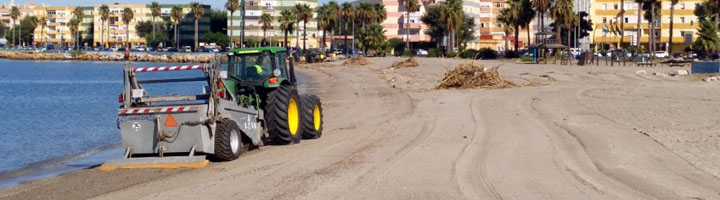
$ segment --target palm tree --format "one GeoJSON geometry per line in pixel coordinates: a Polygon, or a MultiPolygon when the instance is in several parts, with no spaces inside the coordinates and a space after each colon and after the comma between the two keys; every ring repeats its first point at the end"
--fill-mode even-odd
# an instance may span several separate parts
{"type": "Polygon", "coordinates": [[[356,15],[360,20],[363,28],[367,24],[372,22],[376,20],[375,19],[376,12],[374,12],[374,6],[367,2],[360,2],[356,15]]]}
{"type": "Polygon", "coordinates": [[[264,46],[267,41],[266,40],[266,32],[267,30],[272,28],[272,22],[273,20],[271,15],[267,13],[263,13],[260,17],[259,22],[263,31],[263,42],[261,42],[263,46],[264,46]]]}
{"type": "Polygon", "coordinates": [[[700,24],[697,35],[697,38],[693,45],[693,49],[700,52],[704,52],[706,59],[710,58],[709,53],[719,50],[720,40],[718,37],[717,30],[713,24],[707,19],[701,19],[700,24]]]}
{"type": "Polygon", "coordinates": [[[512,19],[513,28],[515,32],[514,35],[515,36],[514,47],[516,54],[516,56],[519,50],[519,35],[520,27],[523,23],[522,14],[523,11],[522,4],[521,0],[510,0],[508,8],[507,8],[512,19]]]}
{"type": "Polygon", "coordinates": [[[175,48],[179,48],[179,43],[177,26],[179,21],[182,20],[183,16],[183,12],[181,7],[177,6],[174,6],[171,11],[171,17],[174,21],[174,34],[175,48]]]}
{"type": "Polygon", "coordinates": [[[225,7],[230,13],[229,22],[230,20],[230,26],[228,29],[228,30],[230,33],[230,38],[231,46],[234,47],[235,43],[233,40],[233,28],[232,30],[233,22],[233,15],[235,11],[239,9],[240,5],[239,1],[237,0],[228,0],[225,5],[225,7]]]}
{"type": "Polygon", "coordinates": [[[38,23],[41,27],[40,32],[40,43],[44,44],[44,29],[47,24],[47,20],[46,16],[41,16],[40,18],[36,18],[38,23]]]}
{"type": "Polygon", "coordinates": [[[406,49],[410,51],[410,13],[419,11],[420,6],[418,0],[404,0],[406,12],[406,25],[407,23],[406,32],[406,49]]]}
{"type": "Polygon", "coordinates": [[[462,4],[461,0],[450,0],[443,2],[441,9],[441,21],[444,22],[446,27],[448,31],[448,39],[451,41],[448,44],[449,49],[454,50],[456,38],[455,38],[457,30],[460,26],[464,17],[464,13],[462,10],[462,4]]]}
{"type": "Polygon", "coordinates": [[[715,8],[715,21],[716,29],[720,29],[720,0],[708,0],[708,4],[710,7],[711,8],[715,8]]]}
{"type": "Polygon", "coordinates": [[[385,8],[384,4],[380,3],[375,3],[374,5],[375,19],[375,23],[382,24],[382,22],[386,20],[387,18],[387,11],[385,8]]]}
{"type": "Polygon", "coordinates": [[[561,33],[561,28],[562,24],[570,20],[570,16],[573,15],[573,5],[572,0],[556,0],[555,2],[550,9],[551,9],[551,13],[556,22],[556,43],[558,44],[562,44],[561,33]]]}
{"type": "Polygon", "coordinates": [[[72,18],[68,23],[67,25],[69,26],[71,34],[73,35],[73,43],[76,44],[78,43],[77,32],[79,32],[79,27],[80,21],[76,18],[72,18]]]}
{"type": "Polygon", "coordinates": [[[132,20],[134,17],[134,13],[132,9],[128,7],[127,7],[123,9],[123,15],[122,13],[123,22],[125,23],[126,27],[126,38],[124,47],[126,50],[127,52],[129,49],[129,32],[130,32],[129,28],[129,24],[132,20]]]}
{"type": "Polygon", "coordinates": [[[106,47],[105,38],[105,25],[108,20],[110,16],[110,12],[109,7],[105,4],[104,4],[99,7],[100,18],[102,22],[101,27],[101,42],[104,49],[106,47]]]}
{"type": "Polygon", "coordinates": [[[532,20],[533,20],[535,16],[535,12],[532,7],[532,3],[528,0],[521,0],[520,3],[520,16],[519,20],[520,24],[520,27],[526,29],[527,33],[527,44],[528,46],[531,42],[531,38],[530,31],[532,20]]]}
{"type": "Polygon", "coordinates": [[[322,38],[320,43],[320,47],[325,53],[325,45],[326,41],[327,29],[331,26],[329,20],[331,13],[330,15],[330,10],[328,6],[326,5],[322,5],[324,6],[317,7],[317,18],[316,16],[317,24],[317,28],[318,30],[322,30],[323,32],[322,38]]]}
{"type": "Polygon", "coordinates": [[[373,23],[368,25],[361,28],[360,33],[362,36],[360,43],[363,48],[366,56],[368,49],[372,48],[376,48],[380,46],[386,40],[385,31],[381,25],[377,23],[373,23]]]}
{"type": "Polygon", "coordinates": [[[551,5],[552,1],[553,0],[535,0],[531,3],[533,3],[533,8],[540,13],[540,20],[541,32],[543,32],[545,31],[544,26],[544,19],[545,13],[547,13],[551,5]]]}
{"type": "Polygon", "coordinates": [[[567,52],[570,52],[570,47],[571,39],[570,35],[572,28],[573,27],[577,26],[579,23],[579,17],[576,15],[572,15],[572,14],[565,17],[564,18],[564,24],[567,29],[567,44],[566,48],[567,52]]]}
{"type": "Polygon", "coordinates": [[[193,2],[192,4],[191,2],[191,9],[193,14],[195,25],[195,45],[195,51],[198,51],[199,49],[198,37],[199,19],[204,15],[205,11],[203,5],[197,2],[193,2]]]}
{"type": "Polygon", "coordinates": [[[82,22],[83,15],[84,15],[83,11],[81,7],[76,7],[73,11],[74,19],[77,19],[78,23],[78,25],[76,33],[76,46],[77,50],[80,50],[81,42],[81,32],[79,26],[82,22]]]}
{"type": "Polygon", "coordinates": [[[659,14],[660,8],[660,1],[654,0],[645,0],[642,9],[646,10],[645,11],[644,17],[649,23],[649,43],[650,57],[651,63],[655,56],[655,23],[659,14]]]}
{"type": "Polygon", "coordinates": [[[313,16],[313,14],[311,8],[306,4],[296,4],[295,11],[297,16],[300,21],[303,21],[303,51],[307,50],[306,49],[306,40],[307,33],[306,35],[307,28],[307,24],[309,21],[313,16]]]}
{"type": "Polygon", "coordinates": [[[156,26],[155,21],[156,23],[156,18],[161,15],[161,8],[158,2],[152,2],[150,7],[152,18],[152,37],[153,41],[155,40],[156,30],[156,26]]]}
{"type": "Polygon", "coordinates": [[[669,33],[669,40],[668,53],[670,54],[674,53],[672,52],[673,42],[673,29],[674,7],[678,2],[679,4],[679,0],[671,0],[670,12],[670,16],[669,33]]]}
{"type": "Polygon", "coordinates": [[[642,10],[643,4],[645,0],[634,0],[637,4],[638,2],[637,15],[637,29],[636,44],[639,50],[641,45],[640,44],[640,39],[642,35],[642,25],[641,21],[642,17],[642,10]]]}
{"type": "Polygon", "coordinates": [[[512,26],[514,22],[514,19],[513,19],[509,8],[504,8],[506,9],[502,9],[497,17],[497,19],[498,23],[502,24],[504,33],[505,33],[505,37],[504,39],[505,43],[504,52],[507,52],[509,47],[508,44],[508,39],[509,35],[513,32],[513,30],[512,26]]]}
{"type": "MultiPolygon", "coordinates": [[[[17,22],[18,17],[19,18],[21,14],[19,10],[16,6],[13,6],[11,9],[10,17],[13,19],[13,25],[14,27],[17,22]]],[[[13,35],[12,39],[13,41],[12,43],[14,47],[15,45],[16,40],[15,42],[16,29],[13,29],[13,35]]],[[[19,35],[21,34],[18,34],[18,42],[19,40],[19,35]]]]}
{"type": "MultiPolygon", "coordinates": [[[[331,37],[331,45],[330,47],[331,51],[334,51],[334,45],[335,47],[334,41],[336,40],[332,39],[333,37],[334,39],[335,32],[338,26],[337,26],[340,21],[341,18],[340,13],[340,7],[335,0],[330,0],[327,5],[328,9],[328,12],[331,14],[328,16],[329,24],[328,30],[330,33],[331,37]]],[[[342,26],[342,24],[339,25],[342,26]]]]}
{"type": "MultiPolygon", "coordinates": [[[[347,35],[348,37],[347,30],[347,24],[352,24],[353,28],[353,34],[354,34],[354,24],[355,10],[352,4],[348,2],[344,2],[342,5],[341,13],[342,19],[346,22],[344,27],[345,31],[344,38],[345,48],[345,52],[346,56],[349,52],[348,47],[347,35]]],[[[353,35],[353,39],[356,37],[353,35]]]]}
{"type": "Polygon", "coordinates": [[[296,19],[295,15],[288,9],[281,11],[278,21],[280,23],[280,27],[284,34],[284,45],[283,45],[286,49],[289,45],[288,44],[288,33],[293,31],[294,27],[294,23],[296,19]]]}

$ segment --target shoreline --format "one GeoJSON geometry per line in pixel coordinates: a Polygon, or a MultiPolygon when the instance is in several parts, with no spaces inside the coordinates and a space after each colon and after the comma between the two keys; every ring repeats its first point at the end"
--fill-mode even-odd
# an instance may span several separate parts
{"type": "Polygon", "coordinates": [[[123,53],[113,52],[83,52],[78,55],[74,53],[34,52],[0,52],[0,59],[21,60],[52,60],[61,61],[65,60],[76,61],[119,61],[142,62],[174,63],[209,63],[216,54],[198,53],[171,53],[153,54],[141,52],[131,52],[129,58],[125,60],[123,53]]]}
{"type": "Polygon", "coordinates": [[[102,146],[92,150],[63,156],[47,160],[37,162],[26,165],[20,168],[4,172],[0,172],[0,189],[8,189],[20,186],[30,181],[32,181],[62,176],[66,174],[82,170],[89,169],[99,166],[107,160],[118,158],[122,156],[121,144],[114,144],[110,145],[102,146]]]}

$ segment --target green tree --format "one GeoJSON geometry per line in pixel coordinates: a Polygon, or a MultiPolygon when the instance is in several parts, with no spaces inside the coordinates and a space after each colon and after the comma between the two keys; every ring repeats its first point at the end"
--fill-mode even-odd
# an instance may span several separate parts
{"type": "Polygon", "coordinates": [[[419,11],[420,5],[418,1],[419,0],[404,0],[405,5],[404,6],[406,10],[406,25],[407,23],[406,30],[406,49],[409,50],[411,49],[410,44],[410,13],[416,12],[419,11]]]}
{"type": "Polygon", "coordinates": [[[668,50],[669,54],[672,54],[673,52],[672,48],[673,46],[673,25],[674,19],[673,21],[674,15],[674,8],[677,3],[679,3],[679,0],[670,0],[671,4],[670,9],[670,14],[669,33],[669,43],[668,50]]]}
{"type": "Polygon", "coordinates": [[[360,46],[364,49],[365,55],[369,55],[367,53],[369,49],[375,49],[380,46],[386,41],[385,30],[379,23],[373,23],[368,25],[361,28],[360,31],[361,38],[360,42],[360,46]]]}
{"type": "Polygon", "coordinates": [[[508,38],[510,34],[514,31],[512,27],[513,27],[514,23],[514,19],[509,8],[506,8],[502,9],[497,17],[497,21],[503,26],[503,30],[505,34],[505,39],[504,37],[505,43],[504,52],[508,52],[509,48],[508,43],[508,38]]]}
{"type": "Polygon", "coordinates": [[[266,32],[267,30],[272,28],[272,22],[273,20],[271,15],[267,13],[263,13],[260,17],[259,22],[263,31],[263,40],[262,45],[265,46],[266,46],[266,32]]]}
{"type": "Polygon", "coordinates": [[[122,18],[122,19],[126,26],[126,38],[124,48],[127,50],[129,50],[129,43],[130,45],[129,38],[129,23],[133,20],[134,16],[134,13],[132,9],[128,7],[127,7],[123,9],[122,18]]]}
{"type": "Polygon", "coordinates": [[[720,29],[720,0],[708,0],[707,2],[709,7],[713,9],[712,10],[715,15],[715,25],[717,29],[720,29]]]}
{"type": "Polygon", "coordinates": [[[355,14],[355,10],[352,4],[348,2],[344,2],[342,5],[342,8],[340,12],[343,20],[346,22],[344,27],[345,31],[344,37],[345,49],[345,55],[349,54],[348,43],[348,33],[347,35],[348,24],[351,24],[353,31],[352,30],[353,36],[354,39],[354,27],[355,23],[354,22],[355,14]]]}
{"type": "Polygon", "coordinates": [[[333,50],[335,46],[334,41],[336,40],[332,39],[335,35],[335,33],[339,26],[341,21],[339,20],[341,19],[340,12],[340,7],[335,0],[330,0],[327,5],[327,8],[330,15],[328,17],[327,31],[330,33],[331,37],[331,43],[330,47],[332,51],[333,50]]]}
{"type": "Polygon", "coordinates": [[[309,21],[313,16],[312,9],[306,4],[296,4],[294,11],[300,21],[303,21],[303,51],[307,50],[306,49],[306,47],[307,33],[306,35],[307,29],[307,24],[309,21]]]}
{"type": "MultiPolygon", "coordinates": [[[[387,11],[385,8],[384,4],[380,3],[374,3],[373,9],[376,14],[375,15],[374,22],[380,24],[387,19],[387,11]]],[[[462,0],[458,0],[456,1],[460,1],[462,0]]]]}
{"type": "Polygon", "coordinates": [[[375,19],[376,12],[374,12],[374,7],[368,2],[361,2],[358,7],[356,15],[359,20],[360,20],[362,25],[361,27],[365,27],[365,25],[374,21],[375,19]]]}
{"type": "MultiPolygon", "coordinates": [[[[77,45],[78,41],[77,33],[79,32],[79,27],[80,21],[76,18],[72,18],[67,24],[68,28],[69,26],[70,31],[73,36],[73,44],[76,45],[77,45]]],[[[78,48],[78,50],[80,49],[76,46],[74,47],[78,48]]]]}
{"type": "MultiPolygon", "coordinates": [[[[636,9],[637,13],[637,26],[636,30],[637,30],[636,36],[637,46],[641,46],[640,44],[640,40],[642,36],[642,19],[641,17],[642,13],[642,9],[636,9]]],[[[642,8],[645,0],[634,0],[634,2],[638,3],[638,8],[642,8]]]]}
{"type": "Polygon", "coordinates": [[[449,0],[441,3],[441,21],[446,27],[449,42],[447,42],[449,50],[454,50],[455,44],[457,40],[456,34],[458,29],[461,25],[464,17],[464,13],[462,9],[462,0],[449,0]]]}
{"type": "MultiPolygon", "coordinates": [[[[570,15],[574,15],[573,10],[573,4],[572,0],[556,0],[554,4],[552,5],[551,10],[552,16],[556,21],[560,21],[563,22],[559,24],[567,24],[566,21],[562,21],[565,20],[570,20],[570,15]]],[[[560,26],[556,26],[556,43],[558,44],[562,44],[561,33],[561,28],[560,26]]]]}
{"type": "Polygon", "coordinates": [[[540,18],[541,32],[543,32],[545,31],[544,26],[544,19],[545,13],[547,13],[550,8],[552,1],[553,0],[534,0],[532,3],[533,8],[538,12],[540,13],[540,18]]]}
{"type": "Polygon", "coordinates": [[[720,43],[720,39],[718,38],[718,34],[717,30],[713,24],[707,19],[702,19],[702,21],[700,22],[696,40],[693,44],[693,49],[700,52],[704,53],[707,60],[711,52],[714,52],[719,50],[720,43]]]}
{"type": "Polygon", "coordinates": [[[171,16],[174,22],[174,40],[175,48],[179,48],[179,42],[177,26],[180,21],[181,20],[182,20],[184,14],[183,13],[182,8],[178,6],[174,6],[171,10],[171,16]]]}
{"type": "MultiPolygon", "coordinates": [[[[526,29],[527,33],[527,45],[531,44],[531,39],[530,30],[531,24],[535,16],[535,11],[533,10],[532,3],[530,0],[520,0],[520,11],[519,16],[520,16],[519,20],[521,28],[526,29]]],[[[520,39],[518,38],[517,37],[516,41],[520,39]]],[[[517,46],[516,49],[517,51],[517,46]]]]}
{"type": "Polygon", "coordinates": [[[209,32],[203,35],[203,41],[204,41],[208,43],[214,43],[222,47],[228,47],[230,40],[227,34],[222,33],[218,32],[209,32]]]}
{"type": "Polygon", "coordinates": [[[79,26],[82,24],[82,19],[84,14],[82,8],[80,7],[76,7],[72,12],[74,17],[72,17],[78,21],[78,25],[76,33],[76,46],[77,50],[80,50],[81,42],[81,31],[79,26]]]}
{"type": "Polygon", "coordinates": [[[105,25],[108,20],[109,20],[110,14],[109,6],[105,4],[102,4],[99,8],[100,18],[102,23],[101,26],[101,42],[104,49],[107,46],[105,40],[105,25]]]}
{"type": "Polygon", "coordinates": [[[228,28],[229,36],[230,34],[230,39],[231,47],[234,47],[233,34],[232,28],[234,19],[233,18],[234,12],[238,10],[240,8],[240,4],[238,0],[228,0],[225,5],[226,11],[227,9],[230,13],[230,17],[229,21],[230,23],[230,27],[228,28]]]}
{"type": "Polygon", "coordinates": [[[161,8],[158,2],[152,2],[150,7],[152,19],[152,40],[155,40],[156,32],[156,18],[160,16],[161,14],[161,8]]]}
{"type": "Polygon", "coordinates": [[[288,9],[281,11],[278,21],[280,24],[280,29],[283,31],[284,35],[284,41],[283,46],[287,48],[289,46],[288,43],[288,33],[293,31],[294,29],[294,23],[296,20],[296,16],[288,9]]]}
{"type": "Polygon", "coordinates": [[[645,0],[641,9],[644,10],[644,18],[648,21],[649,25],[649,48],[651,56],[650,57],[651,61],[655,56],[655,45],[656,47],[655,38],[655,33],[656,31],[655,22],[660,14],[660,10],[661,2],[657,0],[645,0]]]}
{"type": "Polygon", "coordinates": [[[421,21],[428,26],[428,29],[423,33],[430,36],[431,40],[436,44],[436,48],[439,48],[440,42],[445,34],[445,28],[440,20],[441,16],[440,10],[442,5],[434,5],[426,7],[425,12],[421,18],[421,21]]]}
{"type": "Polygon", "coordinates": [[[170,39],[166,29],[162,28],[157,28],[158,24],[162,27],[162,23],[157,23],[158,22],[153,23],[152,21],[145,21],[141,22],[138,22],[135,27],[138,37],[144,38],[149,46],[157,47],[162,43],[169,43],[170,39]],[[152,30],[155,28],[157,30],[152,30]]]}
{"type": "Polygon", "coordinates": [[[39,39],[41,43],[44,43],[44,29],[47,24],[47,18],[45,16],[41,16],[43,17],[38,18],[37,22],[39,22],[36,24],[41,26],[40,33],[40,37],[39,39]]]}
{"type": "MultiPolygon", "coordinates": [[[[338,15],[335,8],[331,4],[327,4],[317,8],[317,15],[318,29],[323,31],[322,39],[320,44],[324,52],[326,48],[325,42],[326,44],[327,33],[332,31],[335,26],[335,23],[338,15]]],[[[334,5],[337,6],[337,4],[334,5]]]]}
{"type": "Polygon", "coordinates": [[[195,32],[195,40],[194,47],[195,51],[198,51],[199,49],[198,39],[199,19],[204,15],[205,11],[204,6],[201,4],[197,2],[193,2],[192,4],[191,2],[191,9],[192,11],[195,24],[194,28],[195,32]]]}
{"type": "MultiPolygon", "coordinates": [[[[15,29],[15,27],[14,27],[17,22],[18,18],[22,15],[21,14],[19,10],[16,6],[13,6],[11,9],[10,16],[12,20],[13,18],[13,29],[15,29]]],[[[16,42],[15,38],[16,32],[17,31],[13,30],[13,34],[12,43],[14,47],[16,42]]],[[[18,36],[18,41],[20,40],[19,37],[21,35],[17,34],[18,36]]]]}

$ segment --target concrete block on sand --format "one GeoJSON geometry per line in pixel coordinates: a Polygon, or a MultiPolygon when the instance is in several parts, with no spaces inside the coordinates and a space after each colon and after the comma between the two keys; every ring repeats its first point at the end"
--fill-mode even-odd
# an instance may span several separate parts
{"type": "Polygon", "coordinates": [[[673,76],[680,76],[689,75],[689,71],[685,70],[674,70],[669,73],[669,74],[673,76]]]}
{"type": "Polygon", "coordinates": [[[640,75],[645,75],[648,73],[644,70],[638,70],[640,71],[636,71],[635,74],[640,75]]]}
{"type": "Polygon", "coordinates": [[[703,81],[707,82],[716,81],[717,79],[717,77],[705,77],[707,78],[703,78],[703,81]]]}

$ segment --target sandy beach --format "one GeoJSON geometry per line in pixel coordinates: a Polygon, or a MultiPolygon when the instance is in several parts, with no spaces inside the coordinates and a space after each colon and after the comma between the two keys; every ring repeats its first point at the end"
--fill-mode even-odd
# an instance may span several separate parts
{"type": "Polygon", "coordinates": [[[322,138],[288,146],[265,146],[250,152],[231,162],[212,163],[205,169],[153,170],[120,170],[105,172],[93,169],[82,170],[58,177],[28,182],[18,187],[0,190],[0,199],[620,199],[720,199],[720,124],[716,114],[720,112],[720,82],[704,82],[701,75],[677,76],[656,76],[654,72],[666,74],[673,70],[690,68],[648,67],[572,66],[523,64],[507,61],[474,61],[489,67],[500,66],[500,73],[507,79],[519,84],[532,83],[531,86],[501,89],[434,89],[446,70],[469,60],[430,58],[418,58],[420,67],[395,69],[389,67],[403,57],[370,58],[373,64],[362,66],[343,66],[341,61],[300,65],[297,70],[311,77],[308,89],[323,99],[325,131],[322,138]],[[644,69],[647,74],[635,74],[644,69]]]}

